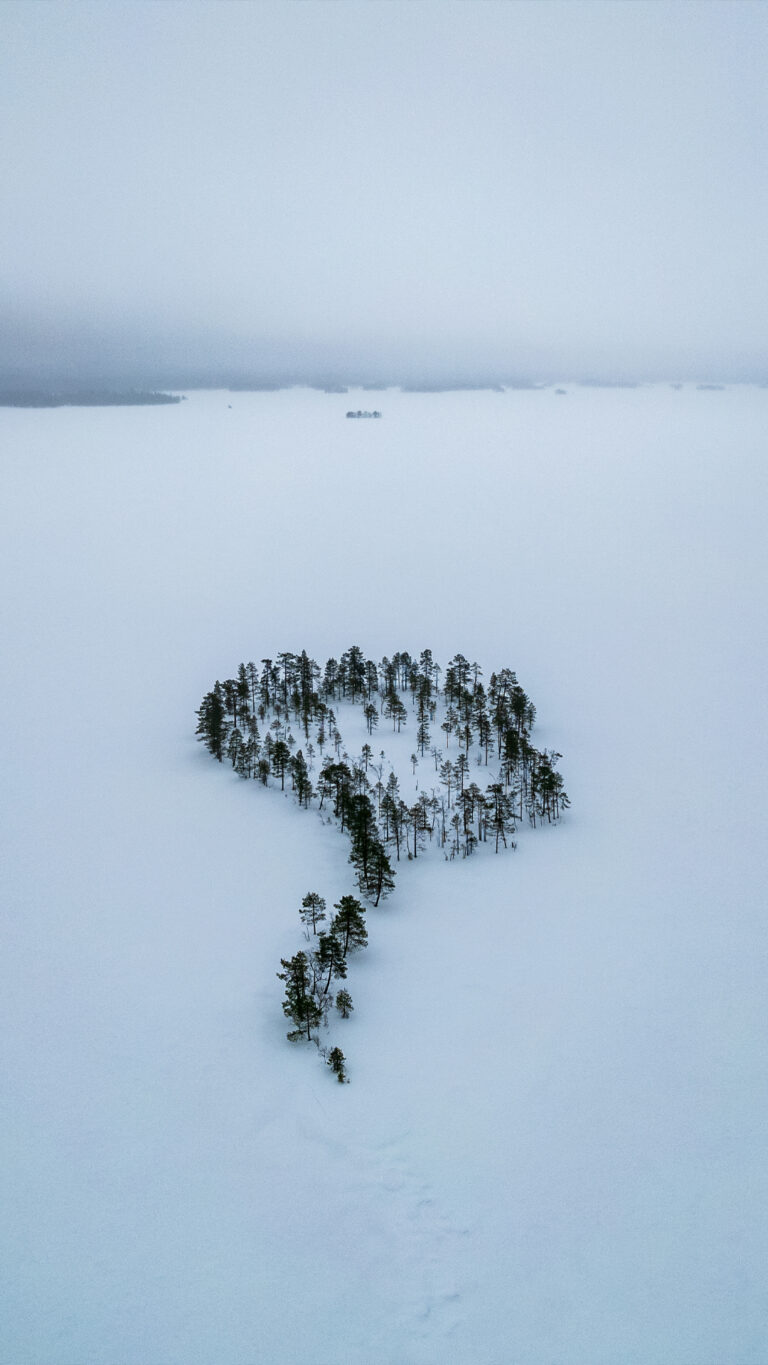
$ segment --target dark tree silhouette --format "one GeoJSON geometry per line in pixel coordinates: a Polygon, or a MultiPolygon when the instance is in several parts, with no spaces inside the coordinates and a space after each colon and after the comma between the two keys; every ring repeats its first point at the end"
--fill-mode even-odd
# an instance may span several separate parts
{"type": "Polygon", "coordinates": [[[325,920],[326,900],[316,892],[309,892],[302,900],[301,919],[307,931],[317,932],[317,925],[325,920]]]}
{"type": "Polygon", "coordinates": [[[347,956],[348,952],[367,946],[368,937],[365,925],[363,908],[359,901],[349,895],[344,895],[334,907],[338,912],[331,922],[331,930],[341,941],[343,955],[347,956]]]}
{"type": "Polygon", "coordinates": [[[311,975],[309,962],[306,953],[300,952],[289,960],[281,959],[281,964],[285,970],[276,976],[286,983],[286,992],[282,1007],[285,1015],[293,1021],[295,1028],[287,1034],[289,1040],[296,1041],[306,1034],[307,1040],[312,1041],[312,1028],[318,1027],[322,1017],[322,1012],[311,991],[311,975]]]}

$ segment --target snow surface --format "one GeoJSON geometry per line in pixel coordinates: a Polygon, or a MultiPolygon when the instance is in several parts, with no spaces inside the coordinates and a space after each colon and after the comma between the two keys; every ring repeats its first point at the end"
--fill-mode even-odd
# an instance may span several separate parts
{"type": "Polygon", "coordinates": [[[509,1365],[763,1365],[768,1360],[765,835],[766,390],[568,391],[376,396],[380,423],[345,421],[370,395],[192,393],[180,407],[0,412],[4,688],[3,1175],[1,1358],[5,1365],[404,1365],[445,1362],[509,1365]],[[349,1059],[350,1086],[339,1086],[313,1050],[287,1043],[278,960],[298,947],[298,907],[310,888],[333,900],[354,888],[346,838],[278,793],[239,780],[194,742],[195,709],[215,678],[233,675],[239,661],[304,648],[321,663],[356,642],[370,656],[429,647],[443,666],[457,650],[491,668],[510,665],[539,709],[534,743],[558,749],[572,808],[559,827],[524,833],[515,853],[401,865],[393,897],[367,917],[371,944],[349,970],[356,1013],[333,1027],[349,1059]]]}

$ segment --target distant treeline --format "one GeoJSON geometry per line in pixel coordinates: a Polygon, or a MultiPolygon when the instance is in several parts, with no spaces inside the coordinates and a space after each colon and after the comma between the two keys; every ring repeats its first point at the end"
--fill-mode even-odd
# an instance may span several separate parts
{"type": "Polygon", "coordinates": [[[52,408],[66,406],[126,406],[175,404],[181,402],[181,396],[162,392],[107,392],[96,390],[69,392],[56,392],[33,390],[0,390],[0,406],[30,408],[52,408]]]}

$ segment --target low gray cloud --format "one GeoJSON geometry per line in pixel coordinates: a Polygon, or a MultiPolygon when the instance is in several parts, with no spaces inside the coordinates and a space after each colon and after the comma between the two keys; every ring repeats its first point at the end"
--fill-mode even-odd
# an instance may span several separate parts
{"type": "Polygon", "coordinates": [[[3,126],[0,366],[4,372],[116,373],[140,382],[259,373],[393,378],[575,374],[761,377],[766,369],[768,197],[766,178],[768,10],[752,3],[449,3],[179,3],[42,4],[6,2],[0,9],[0,105],[3,126]]]}

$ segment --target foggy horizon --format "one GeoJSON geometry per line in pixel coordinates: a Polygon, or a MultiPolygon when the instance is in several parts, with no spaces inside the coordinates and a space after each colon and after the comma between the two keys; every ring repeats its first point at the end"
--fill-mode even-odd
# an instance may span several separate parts
{"type": "Polygon", "coordinates": [[[111,385],[167,387],[292,383],[449,385],[538,383],[556,380],[764,382],[768,378],[765,183],[768,12],[753,3],[526,3],[315,3],[306,5],[206,3],[40,5],[11,0],[1,10],[5,184],[0,291],[0,387],[111,385]]]}

